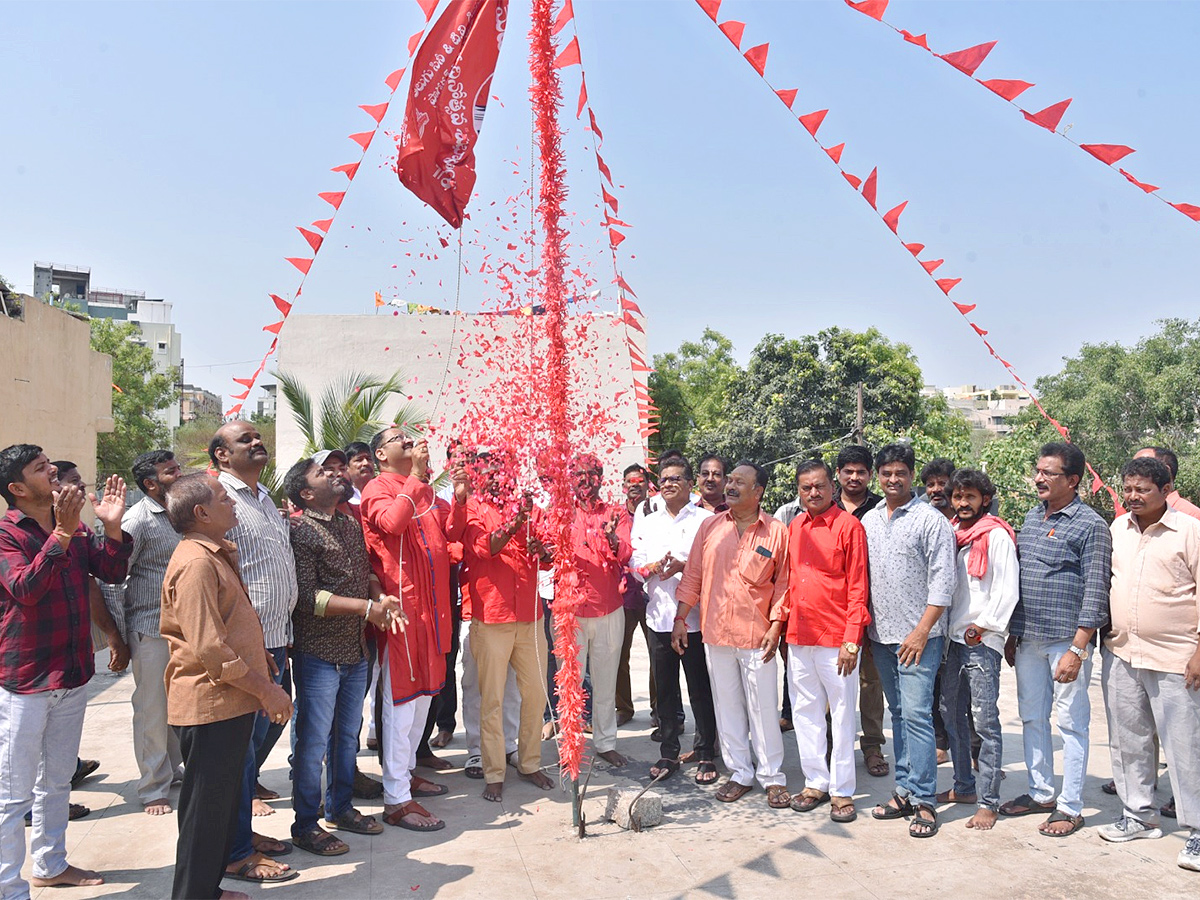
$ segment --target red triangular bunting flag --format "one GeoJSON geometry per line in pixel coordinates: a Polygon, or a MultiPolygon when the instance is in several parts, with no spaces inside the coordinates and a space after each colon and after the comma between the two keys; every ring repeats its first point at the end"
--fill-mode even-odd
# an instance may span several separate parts
{"type": "Polygon", "coordinates": [[[613,228],[608,229],[610,240],[610,245],[614,248],[618,247],[626,238],[625,235],[613,228]]]}
{"type": "Polygon", "coordinates": [[[844,142],[833,147],[825,148],[825,151],[835,163],[839,163],[845,146],[844,142]]]}
{"type": "Polygon", "coordinates": [[[603,200],[611,209],[614,214],[618,212],[618,201],[616,197],[610,193],[601,185],[603,200]]]}
{"type": "Polygon", "coordinates": [[[426,21],[430,20],[437,5],[438,0],[416,0],[425,15],[426,21]]]}
{"type": "Polygon", "coordinates": [[[765,43],[754,47],[744,53],[744,57],[758,73],[760,76],[764,75],[766,62],[769,49],[769,44],[765,43]]]}
{"type": "Polygon", "coordinates": [[[358,170],[360,163],[351,163],[337,166],[332,168],[330,171],[344,173],[349,180],[353,180],[358,170]]]}
{"type": "Polygon", "coordinates": [[[617,283],[620,288],[635,298],[637,295],[631,288],[623,277],[623,276],[618,275],[617,279],[617,283]]]}
{"type": "Polygon", "coordinates": [[[1169,205],[1176,209],[1194,221],[1200,221],[1200,206],[1196,206],[1191,204],[1182,203],[1170,203],[1169,205]]]}
{"type": "Polygon", "coordinates": [[[1051,131],[1056,131],[1059,124],[1073,98],[1070,98],[1050,106],[1036,113],[1032,113],[1022,110],[1024,117],[1029,121],[1051,131]]]}
{"type": "Polygon", "coordinates": [[[952,66],[967,75],[972,76],[998,42],[992,41],[947,54],[935,54],[952,66]]]}
{"type": "Polygon", "coordinates": [[[1159,190],[1158,186],[1156,186],[1146,183],[1141,182],[1125,170],[1120,168],[1119,172],[1129,181],[1136,186],[1148,193],[1159,190]]]}
{"type": "Polygon", "coordinates": [[[328,233],[328,231],[331,226],[333,218],[318,220],[310,223],[324,233],[328,233]]]}
{"type": "MultiPolygon", "coordinates": [[[[638,322],[636,318],[626,311],[622,318],[623,322],[638,331],[644,333],[644,330],[638,322]]],[[[635,388],[640,386],[635,383],[635,388]]]]}
{"type": "Polygon", "coordinates": [[[1134,149],[1123,145],[1101,144],[1080,144],[1081,148],[1109,166],[1135,151],[1134,149]]]}
{"type": "Polygon", "coordinates": [[[410,58],[414,54],[425,32],[422,30],[410,36],[407,47],[410,58]]]}
{"type": "Polygon", "coordinates": [[[864,14],[874,19],[881,21],[888,4],[888,0],[859,0],[859,2],[854,2],[854,0],[845,0],[847,5],[864,14]]]}
{"type": "Polygon", "coordinates": [[[297,229],[307,241],[314,252],[319,250],[323,240],[323,236],[297,225],[297,229]]]}
{"type": "Polygon", "coordinates": [[[599,127],[593,110],[589,109],[589,119],[591,128],[599,140],[603,142],[603,135],[599,127]]]}
{"type": "MultiPolygon", "coordinates": [[[[823,109],[799,117],[799,121],[811,135],[815,137],[828,112],[828,109],[823,109]]],[[[838,156],[834,158],[835,162],[840,160],[842,144],[837,148],[838,156]]],[[[833,157],[833,153],[830,149],[826,151],[833,157]]]]}
{"type": "Polygon", "coordinates": [[[876,209],[877,179],[877,168],[873,168],[863,185],[862,192],[863,196],[872,207],[876,209]]]}
{"type": "Polygon", "coordinates": [[[580,91],[577,106],[577,119],[581,116],[581,112],[587,103],[588,97],[585,78],[581,77],[580,91]]]}
{"type": "Polygon", "coordinates": [[[646,366],[635,363],[633,363],[631,367],[632,371],[636,372],[640,372],[649,373],[655,371],[646,366]]]}
{"type": "Polygon", "coordinates": [[[902,29],[900,32],[903,37],[907,42],[915,44],[927,50],[930,49],[927,42],[927,38],[926,34],[914,35],[912,33],[902,29]]]}
{"type": "Polygon", "coordinates": [[[1094,478],[1090,487],[1090,493],[1094,494],[1103,488],[1104,483],[1098,473],[1094,473],[1094,478]]]}
{"type": "Polygon", "coordinates": [[[313,260],[308,258],[284,258],[298,269],[298,270],[307,275],[311,267],[313,260]]]}
{"type": "Polygon", "coordinates": [[[842,173],[844,178],[857,190],[862,183],[861,179],[850,173],[843,171],[842,173]]]}
{"type": "Polygon", "coordinates": [[[745,24],[741,22],[733,20],[728,21],[719,25],[719,29],[727,36],[736,47],[740,50],[740,44],[745,28],[745,24]]]}
{"type": "Polygon", "coordinates": [[[644,316],[638,305],[632,301],[621,297],[620,304],[622,310],[623,310],[632,312],[640,316],[644,316]]]}
{"type": "Polygon", "coordinates": [[[248,397],[249,391],[249,385],[247,391],[240,394],[234,395],[230,395],[231,399],[240,400],[244,400],[248,397]]]}
{"type": "Polygon", "coordinates": [[[697,0],[698,4],[715,24],[721,3],[721,0],[697,0]]]}
{"type": "Polygon", "coordinates": [[[1034,84],[1020,80],[994,79],[978,82],[982,85],[1006,100],[1012,101],[1029,88],[1034,86],[1034,84]]]}
{"type": "Polygon", "coordinates": [[[292,308],[292,304],[278,296],[270,293],[270,297],[281,314],[285,318],[289,315],[292,308]]]}
{"type": "Polygon", "coordinates": [[[234,416],[241,411],[242,407],[242,403],[238,403],[229,409],[225,411],[224,416],[226,417],[230,417],[234,416]]]}
{"type": "Polygon", "coordinates": [[[944,263],[944,259],[939,259],[923,261],[921,263],[926,272],[931,274],[944,263]]]}
{"type": "Polygon", "coordinates": [[[337,210],[340,206],[344,199],[345,191],[340,192],[322,192],[318,193],[318,197],[331,205],[337,210]]]}
{"type": "Polygon", "coordinates": [[[603,160],[599,153],[596,154],[598,167],[600,171],[609,183],[609,184],[613,184],[613,180],[609,169],[603,160]]]}
{"type": "Polygon", "coordinates": [[[906,206],[908,201],[904,201],[883,215],[883,219],[885,223],[893,233],[897,233],[899,217],[906,206]]]}
{"type": "Polygon", "coordinates": [[[388,108],[388,102],[374,105],[361,105],[358,107],[372,117],[377,124],[381,122],[388,108]]]}
{"type": "Polygon", "coordinates": [[[958,309],[959,312],[965,316],[971,312],[976,308],[976,304],[962,304],[952,301],[954,306],[958,309]]]}
{"type": "Polygon", "coordinates": [[[938,279],[936,282],[939,287],[947,296],[951,290],[961,282],[962,278],[946,278],[944,279],[938,279]]]}
{"type": "Polygon", "coordinates": [[[555,68],[563,68],[572,65],[576,65],[581,63],[580,50],[577,37],[573,37],[567,45],[557,56],[553,64],[555,68]]]}
{"type": "Polygon", "coordinates": [[[573,8],[571,0],[565,0],[552,26],[551,34],[556,35],[561,31],[574,15],[573,8]]]}
{"type": "Polygon", "coordinates": [[[251,378],[245,379],[234,377],[233,379],[236,383],[240,384],[248,389],[253,387],[255,379],[251,378]]]}
{"type": "Polygon", "coordinates": [[[973,330],[982,337],[987,335],[988,331],[981,328],[974,323],[970,323],[973,330]]]}
{"type": "Polygon", "coordinates": [[[391,73],[385,80],[385,83],[394,93],[405,73],[406,69],[402,68],[391,73]]]}
{"type": "Polygon", "coordinates": [[[785,105],[786,105],[790,110],[798,93],[798,89],[783,89],[779,90],[776,90],[776,94],[785,105]]]}
{"type": "Polygon", "coordinates": [[[282,319],[281,321],[263,327],[262,330],[268,332],[278,335],[278,334],[284,323],[282,319]]]}
{"type": "Polygon", "coordinates": [[[915,243],[905,243],[904,245],[906,249],[916,257],[925,248],[925,244],[915,243]]]}
{"type": "Polygon", "coordinates": [[[374,137],[375,131],[368,131],[349,135],[349,138],[360,145],[365,152],[374,137]]]}

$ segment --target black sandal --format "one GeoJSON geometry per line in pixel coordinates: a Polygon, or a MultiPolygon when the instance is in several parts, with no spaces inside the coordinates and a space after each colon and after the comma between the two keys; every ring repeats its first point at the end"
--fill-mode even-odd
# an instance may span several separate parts
{"type": "Polygon", "coordinates": [[[908,799],[902,798],[897,794],[893,793],[891,799],[896,802],[896,806],[892,806],[888,803],[878,805],[871,813],[872,817],[878,820],[891,820],[903,818],[913,815],[914,810],[912,805],[908,799]]]}
{"type": "Polygon", "coordinates": [[[911,837],[920,839],[933,837],[938,833],[940,826],[935,808],[924,804],[918,804],[915,808],[909,828],[909,833],[911,837]],[[927,813],[932,819],[927,819],[921,816],[921,812],[927,813]]]}
{"type": "Polygon", "coordinates": [[[651,767],[650,774],[657,781],[664,781],[673,776],[680,769],[680,761],[662,758],[651,767]],[[655,770],[658,770],[658,775],[655,774],[655,770]]]}
{"type": "Polygon", "coordinates": [[[718,779],[719,774],[715,764],[712,760],[705,760],[698,763],[695,779],[696,783],[703,786],[713,785],[718,779]],[[706,775],[710,777],[706,779],[701,778],[706,775]]]}

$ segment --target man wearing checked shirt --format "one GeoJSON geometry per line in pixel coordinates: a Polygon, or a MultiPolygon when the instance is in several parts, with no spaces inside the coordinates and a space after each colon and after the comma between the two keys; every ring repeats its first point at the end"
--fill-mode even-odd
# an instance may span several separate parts
{"type": "Polygon", "coordinates": [[[1041,502],[1029,512],[1017,539],[1020,562],[1020,597],[1010,622],[1010,636],[1005,649],[1006,660],[1016,667],[1019,712],[1022,722],[1029,791],[1001,806],[1000,814],[1010,816],[1051,813],[1038,832],[1055,838],[1070,835],[1083,826],[1082,789],[1089,749],[1091,649],[1096,631],[1108,621],[1112,544],[1109,528],[1101,517],[1078,499],[1077,488],[1086,468],[1084,454],[1072,444],[1053,443],[1042,446],[1034,473],[1034,483],[1041,502]],[[1053,707],[1064,746],[1062,787],[1055,802],[1053,749],[1049,719],[1053,707]]]}

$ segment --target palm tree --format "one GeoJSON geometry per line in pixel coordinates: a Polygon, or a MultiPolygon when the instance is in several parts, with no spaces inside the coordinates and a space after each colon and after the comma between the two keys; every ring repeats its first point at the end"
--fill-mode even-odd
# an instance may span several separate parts
{"type": "Polygon", "coordinates": [[[316,404],[305,385],[297,377],[281,371],[275,373],[295,421],[306,441],[303,455],[311,455],[323,449],[341,448],[355,441],[367,442],[380,430],[395,422],[415,436],[427,422],[427,417],[416,404],[408,403],[401,406],[391,421],[382,419],[384,406],[392,395],[401,393],[405,374],[398,370],[385,380],[361,371],[350,371],[326,386],[316,404]]]}

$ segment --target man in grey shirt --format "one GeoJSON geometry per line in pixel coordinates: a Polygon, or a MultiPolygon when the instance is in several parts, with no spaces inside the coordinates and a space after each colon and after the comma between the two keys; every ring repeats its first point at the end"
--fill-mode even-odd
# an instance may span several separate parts
{"type": "Polygon", "coordinates": [[[893,443],[880,449],[875,461],[885,501],[862,516],[868,544],[871,623],[868,630],[874,656],[891,713],[895,754],[895,789],[889,802],[876,807],[872,814],[875,819],[896,819],[912,815],[908,833],[915,838],[933,837],[939,829],[936,813],[936,754],[932,720],[935,678],[940,666],[947,627],[943,612],[951,605],[956,583],[956,541],[946,516],[912,495],[915,459],[911,445],[893,443]]]}
{"type": "Polygon", "coordinates": [[[146,497],[125,512],[121,528],[132,537],[133,547],[123,594],[124,619],[135,688],[132,697],[133,719],[133,748],[139,771],[137,795],[147,815],[162,815],[173,811],[167,797],[173,780],[183,761],[177,736],[168,724],[164,677],[170,654],[167,642],[160,634],[161,589],[168,564],[180,538],[168,521],[164,506],[166,489],[181,475],[181,468],[170,450],[154,450],[137,456],[132,467],[133,481],[146,497]]]}

